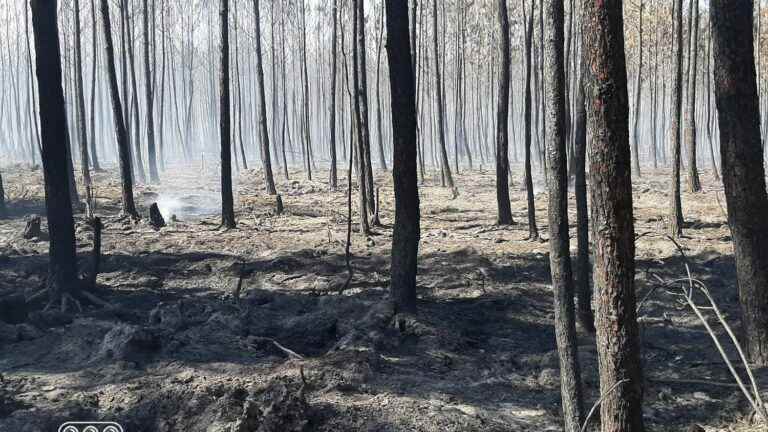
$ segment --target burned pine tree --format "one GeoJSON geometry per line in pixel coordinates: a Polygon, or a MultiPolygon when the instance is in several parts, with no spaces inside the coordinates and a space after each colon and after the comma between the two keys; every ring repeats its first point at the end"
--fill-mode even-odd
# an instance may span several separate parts
{"type": "Polygon", "coordinates": [[[68,134],[64,97],[62,89],[62,72],[57,19],[57,0],[32,0],[31,5],[36,57],[36,73],[38,85],[41,133],[41,148],[45,187],[45,199],[50,240],[48,280],[47,285],[50,303],[56,305],[78,288],[76,248],[72,205],[69,195],[67,156],[65,141],[60,139],[68,134]]]}
{"type": "Polygon", "coordinates": [[[393,143],[394,147],[393,176],[395,191],[395,221],[391,253],[391,280],[390,291],[397,310],[412,312],[416,310],[416,280],[418,249],[420,234],[420,223],[417,166],[417,121],[415,87],[415,78],[412,72],[412,61],[409,34],[408,2],[393,0],[386,0],[387,53],[390,76],[390,89],[392,108],[393,143]]]}
{"type": "Polygon", "coordinates": [[[508,148],[509,138],[508,133],[510,78],[511,59],[510,48],[509,23],[506,0],[498,0],[498,16],[501,35],[502,69],[499,76],[497,110],[496,135],[496,193],[498,213],[496,222],[500,225],[509,225],[513,223],[509,193],[509,171],[508,148]]]}
{"type": "Polygon", "coordinates": [[[524,112],[523,123],[524,121],[524,145],[525,149],[524,172],[524,180],[526,191],[527,211],[529,230],[529,240],[534,241],[538,240],[539,236],[535,214],[535,206],[532,176],[531,157],[531,140],[532,128],[531,119],[532,115],[531,96],[531,79],[532,67],[531,63],[533,32],[535,0],[531,3],[531,10],[526,19],[526,11],[524,1],[523,6],[524,21],[528,21],[525,27],[525,55],[524,112]]]}
{"type": "Polygon", "coordinates": [[[547,170],[549,194],[548,216],[550,236],[550,267],[555,307],[554,316],[556,341],[559,356],[562,405],[565,430],[569,432],[579,432],[585,416],[583,402],[583,396],[576,335],[573,280],[571,267],[568,216],[568,190],[566,145],[564,47],[564,9],[563,0],[545,0],[545,14],[541,17],[545,20],[546,40],[543,62],[545,89],[544,100],[546,108],[547,126],[545,143],[549,170],[547,170]]]}
{"type": "Polygon", "coordinates": [[[229,0],[220,0],[220,33],[221,37],[220,58],[220,128],[221,185],[222,205],[222,219],[221,223],[224,228],[231,229],[236,227],[231,169],[231,139],[230,94],[229,41],[229,0]]]}
{"type": "Polygon", "coordinates": [[[675,0],[675,32],[674,36],[675,54],[675,62],[673,80],[672,106],[671,133],[671,148],[673,153],[672,164],[672,184],[670,226],[671,235],[675,237],[682,235],[683,220],[680,191],[681,140],[680,136],[682,112],[683,74],[682,13],[682,0],[675,0]]]}
{"type": "MultiPolygon", "coordinates": [[[[150,46],[152,42],[150,35],[149,21],[148,17],[150,12],[148,4],[148,0],[143,0],[143,50],[144,60],[145,86],[147,133],[147,149],[150,183],[159,183],[159,178],[157,162],[157,153],[155,139],[154,112],[153,106],[154,100],[154,93],[152,76],[150,65],[150,46]]],[[[151,14],[154,16],[154,9],[151,14]]]]}
{"type": "Polygon", "coordinates": [[[124,122],[123,109],[120,98],[115,67],[115,60],[108,0],[100,0],[103,27],[105,38],[105,49],[112,108],[119,158],[122,192],[122,212],[136,219],[139,217],[136,208],[133,195],[133,182],[131,162],[131,153],[128,133],[124,122]]]}
{"type": "Polygon", "coordinates": [[[260,5],[260,0],[254,0],[255,26],[255,43],[257,66],[257,77],[259,96],[259,110],[260,114],[259,121],[259,127],[261,139],[261,156],[265,179],[265,183],[267,194],[272,195],[277,195],[273,174],[270,153],[270,145],[267,121],[266,98],[264,84],[264,78],[261,42],[260,5]]]}
{"type": "Polygon", "coordinates": [[[635,270],[634,257],[635,253],[629,133],[629,115],[622,4],[621,0],[607,0],[598,2],[583,0],[583,23],[582,32],[585,68],[587,123],[591,139],[589,143],[590,187],[594,249],[595,319],[601,394],[603,398],[600,408],[602,431],[643,432],[645,427],[642,414],[643,382],[634,282],[635,270]]]}
{"type": "Polygon", "coordinates": [[[753,3],[748,0],[712,0],[710,12],[712,27],[715,93],[721,144],[722,178],[725,191],[729,226],[732,233],[743,328],[743,340],[750,362],[760,366],[768,366],[768,249],[765,244],[768,234],[768,197],[766,193],[765,172],[760,136],[759,101],[756,78],[752,27],[753,3]]]}

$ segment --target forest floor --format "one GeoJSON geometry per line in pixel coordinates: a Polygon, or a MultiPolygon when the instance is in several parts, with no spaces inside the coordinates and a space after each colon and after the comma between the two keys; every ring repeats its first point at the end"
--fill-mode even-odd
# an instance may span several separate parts
{"type": "MultiPolygon", "coordinates": [[[[0,431],[50,431],[66,420],[115,420],[131,431],[248,431],[261,424],[261,431],[561,431],[558,361],[555,344],[547,242],[527,242],[525,193],[520,187],[521,166],[513,165],[512,205],[516,226],[497,227],[493,170],[464,171],[456,177],[460,195],[456,200],[432,176],[420,187],[422,223],[418,283],[419,315],[394,319],[386,303],[393,206],[391,175],[379,172],[382,226],[369,239],[352,232],[353,283],[345,291],[346,186],[329,193],[324,169],[315,173],[321,181],[307,181],[302,173],[291,172],[292,181],[277,181],[287,211],[275,217],[273,198],[264,195],[261,171],[241,171],[236,189],[238,229],[220,231],[217,167],[196,165],[166,170],[161,186],[139,185],[135,192],[144,218],[137,224],[119,217],[119,182],[114,170],[95,174],[98,214],[104,219],[103,258],[96,294],[115,308],[87,306],[71,315],[40,315],[44,300],[26,309],[18,303],[18,294],[31,295],[45,286],[48,241],[21,238],[27,216],[44,213],[41,169],[17,166],[2,169],[11,215],[0,222],[0,431]],[[148,225],[147,207],[157,201],[169,222],[157,232],[148,225]]],[[[646,384],[644,414],[651,431],[681,431],[698,424],[706,431],[731,431],[749,423],[747,405],[699,320],[668,291],[656,289],[640,311],[646,384]]],[[[692,264],[693,275],[706,283],[730,323],[739,329],[734,262],[721,187],[705,169],[702,194],[683,193],[683,207],[688,225],[680,242],[692,264]]],[[[664,237],[669,204],[667,171],[646,171],[633,183],[637,241],[637,298],[642,299],[654,288],[655,275],[668,281],[685,275],[684,263],[674,245],[664,237]]],[[[579,352],[588,408],[599,398],[595,338],[579,329],[579,352]]],[[[77,214],[78,250],[85,265],[92,243],[90,229],[77,214]]],[[[536,184],[537,221],[543,238],[547,238],[546,198],[541,181],[536,184]]],[[[760,383],[768,390],[768,370],[756,370],[760,383]]],[[[575,251],[575,213],[571,212],[571,248],[575,251]]]]}

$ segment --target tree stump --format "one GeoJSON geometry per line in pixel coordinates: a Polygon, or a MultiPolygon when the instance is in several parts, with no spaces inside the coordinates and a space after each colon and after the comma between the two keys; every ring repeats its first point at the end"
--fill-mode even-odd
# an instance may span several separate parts
{"type": "Polygon", "coordinates": [[[149,211],[150,219],[150,224],[155,230],[159,230],[161,228],[166,226],[165,221],[158,207],[157,203],[153,203],[150,207],[149,211]]]}
{"type": "Polygon", "coordinates": [[[41,217],[37,215],[33,215],[26,223],[26,225],[22,235],[23,238],[28,240],[34,238],[39,238],[41,234],[41,217]]]}
{"type": "Polygon", "coordinates": [[[276,215],[281,215],[284,211],[284,207],[281,195],[277,194],[279,195],[276,195],[276,215]]]}

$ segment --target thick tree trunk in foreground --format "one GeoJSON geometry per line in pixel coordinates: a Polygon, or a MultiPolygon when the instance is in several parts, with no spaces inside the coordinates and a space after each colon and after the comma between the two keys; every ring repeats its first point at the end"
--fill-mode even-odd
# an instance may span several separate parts
{"type": "Polygon", "coordinates": [[[75,291],[77,285],[76,249],[72,206],[69,195],[69,186],[65,142],[61,138],[67,134],[67,129],[64,98],[62,88],[62,73],[57,20],[57,0],[32,0],[31,5],[36,57],[36,73],[38,84],[43,166],[44,172],[47,218],[50,240],[48,285],[50,301],[58,301],[62,295],[75,291]]]}
{"type": "Polygon", "coordinates": [[[634,234],[631,177],[631,162],[628,125],[628,95],[627,91],[622,4],[621,0],[583,0],[583,41],[586,78],[588,129],[592,131],[589,146],[591,205],[595,249],[594,272],[597,340],[601,391],[603,398],[600,409],[603,432],[640,432],[644,430],[642,414],[643,384],[634,282],[634,234]]]}
{"type": "Polygon", "coordinates": [[[498,213],[496,222],[500,225],[509,225],[513,223],[509,193],[508,129],[510,80],[510,70],[511,66],[510,51],[509,23],[506,0],[498,0],[498,16],[501,34],[502,70],[499,76],[498,87],[499,96],[497,104],[496,141],[496,192],[498,213]]]}
{"type": "Polygon", "coordinates": [[[260,115],[260,129],[262,141],[261,146],[261,155],[265,179],[266,190],[269,195],[276,195],[277,193],[275,186],[270,155],[270,146],[267,122],[266,99],[264,84],[263,62],[262,58],[260,18],[260,0],[254,0],[255,20],[256,30],[255,39],[257,63],[257,78],[259,91],[260,115]]]}
{"type": "Polygon", "coordinates": [[[395,0],[386,0],[387,45],[392,111],[393,143],[394,147],[393,174],[395,193],[395,221],[391,254],[391,284],[390,291],[398,311],[416,311],[416,281],[418,249],[420,234],[419,198],[418,193],[416,132],[417,126],[415,87],[409,38],[409,23],[407,2],[395,0]]]}
{"type": "Polygon", "coordinates": [[[130,144],[123,116],[123,110],[120,98],[115,67],[114,50],[112,38],[111,22],[109,14],[109,0],[100,0],[103,28],[105,39],[105,50],[113,114],[119,158],[122,192],[122,212],[138,219],[138,213],[134,202],[130,144]]]}
{"type": "Polygon", "coordinates": [[[567,167],[565,117],[565,82],[563,49],[564,45],[564,9],[563,0],[546,0],[544,19],[546,30],[544,58],[545,101],[547,121],[546,144],[548,162],[549,190],[548,216],[550,235],[550,268],[555,305],[555,331],[559,357],[563,416],[566,432],[579,432],[584,416],[582,385],[578,357],[574,302],[574,293],[569,245],[567,167]]]}
{"type": "Polygon", "coordinates": [[[676,10],[674,43],[676,48],[675,55],[675,63],[673,89],[671,106],[672,110],[672,116],[670,128],[671,148],[673,153],[672,168],[672,198],[670,220],[670,231],[672,236],[677,237],[682,235],[683,218],[681,205],[680,188],[681,145],[680,138],[682,107],[682,90],[683,82],[682,78],[683,60],[682,29],[682,0],[675,0],[676,10]]]}
{"type": "Polygon", "coordinates": [[[228,229],[236,228],[231,171],[231,128],[230,105],[229,30],[228,18],[229,12],[229,0],[220,0],[220,27],[221,37],[220,60],[220,137],[221,172],[222,215],[222,226],[228,229]]]}
{"type": "Polygon", "coordinates": [[[712,0],[710,14],[713,30],[714,80],[720,132],[722,167],[722,176],[726,197],[729,225],[733,236],[743,327],[743,339],[750,361],[761,366],[768,366],[768,247],[768,197],[766,193],[765,175],[760,136],[759,105],[754,58],[752,26],[753,6],[751,0],[712,0]]]}

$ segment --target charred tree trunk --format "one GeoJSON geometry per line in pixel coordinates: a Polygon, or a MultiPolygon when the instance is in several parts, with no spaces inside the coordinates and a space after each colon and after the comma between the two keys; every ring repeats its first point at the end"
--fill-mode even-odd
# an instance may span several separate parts
{"type": "Polygon", "coordinates": [[[338,186],[337,160],[336,147],[336,104],[337,82],[337,54],[338,0],[333,0],[333,5],[332,9],[333,17],[332,44],[331,82],[330,93],[330,107],[329,111],[330,117],[330,160],[329,182],[331,190],[335,190],[338,186]]]}
{"type": "Polygon", "coordinates": [[[408,30],[409,24],[407,1],[386,0],[387,45],[392,111],[393,143],[394,147],[393,174],[395,194],[395,220],[391,256],[391,283],[390,292],[398,311],[414,312],[416,308],[416,283],[418,248],[420,235],[420,223],[417,166],[417,123],[415,87],[408,30]]]}
{"type": "Polygon", "coordinates": [[[76,117],[79,123],[77,130],[80,134],[79,145],[80,143],[81,171],[85,188],[85,206],[87,219],[93,218],[93,201],[92,184],[89,166],[88,137],[88,131],[86,125],[86,117],[82,71],[82,55],[81,42],[80,19],[80,9],[79,0],[74,0],[74,25],[75,27],[74,36],[76,95],[76,107],[78,114],[76,117]]]}
{"type": "Polygon", "coordinates": [[[220,7],[220,27],[221,37],[220,60],[220,137],[221,172],[222,215],[222,226],[228,229],[236,228],[231,170],[231,134],[230,99],[229,37],[229,25],[228,21],[229,11],[229,0],[221,0],[220,7]]]}
{"type": "Polygon", "coordinates": [[[91,135],[90,140],[90,161],[95,172],[101,171],[96,144],[96,134],[95,121],[96,117],[95,110],[95,103],[97,91],[97,65],[98,53],[97,42],[98,38],[96,12],[96,7],[95,0],[91,0],[91,15],[92,37],[92,51],[93,55],[92,70],[90,104],[90,131],[91,135]]]}
{"type": "Polygon", "coordinates": [[[269,138],[266,105],[266,97],[264,85],[264,78],[261,43],[260,8],[260,0],[254,0],[255,19],[256,31],[255,38],[257,62],[257,78],[259,91],[260,115],[260,129],[262,140],[261,151],[261,155],[265,178],[266,191],[270,195],[276,195],[277,193],[275,186],[271,163],[269,138]]]}
{"type": "Polygon", "coordinates": [[[636,314],[634,253],[635,255],[631,174],[631,162],[628,125],[628,95],[627,91],[622,2],[618,0],[593,1],[583,0],[583,42],[586,77],[588,130],[591,130],[589,148],[591,204],[595,250],[594,271],[597,340],[600,380],[600,393],[603,397],[600,409],[603,432],[641,432],[645,429],[642,414],[643,383],[639,336],[636,314]]]}
{"type": "Polygon", "coordinates": [[[534,21],[535,0],[531,4],[531,9],[527,19],[525,38],[525,75],[524,98],[524,140],[525,152],[524,171],[527,205],[527,211],[529,230],[529,240],[534,241],[539,239],[539,234],[536,221],[534,194],[532,177],[531,156],[531,142],[532,126],[531,122],[532,112],[531,82],[532,74],[532,66],[531,62],[532,54],[533,29],[534,21]]]}
{"type": "Polygon", "coordinates": [[[510,51],[509,23],[506,0],[498,0],[498,16],[501,35],[502,67],[498,85],[499,93],[497,111],[496,138],[496,192],[498,213],[496,222],[500,225],[509,225],[513,223],[509,194],[508,127],[510,80],[510,70],[511,66],[510,51]]]}
{"type": "MultiPolygon", "coordinates": [[[[150,183],[159,183],[159,178],[157,164],[157,155],[155,141],[154,111],[153,106],[154,97],[153,80],[151,79],[150,58],[150,45],[152,41],[150,37],[148,0],[143,0],[143,21],[144,39],[143,43],[144,57],[145,86],[147,125],[147,148],[150,183]]],[[[154,9],[151,14],[154,16],[154,9]]]]}
{"type": "Polygon", "coordinates": [[[713,40],[715,94],[719,120],[722,164],[722,175],[726,198],[729,224],[733,238],[743,326],[743,339],[749,360],[760,366],[768,366],[768,248],[764,245],[768,235],[768,200],[760,136],[759,101],[757,90],[752,27],[753,3],[749,0],[714,0],[709,3],[713,40]]]}
{"type": "Polygon", "coordinates": [[[670,227],[671,235],[675,237],[682,235],[683,220],[681,204],[680,185],[681,147],[680,136],[682,107],[683,69],[682,19],[682,0],[675,0],[675,32],[674,36],[675,52],[674,85],[671,105],[672,111],[671,128],[671,146],[673,154],[672,163],[672,198],[670,220],[670,227]]]}
{"type": "Polygon", "coordinates": [[[437,0],[433,0],[433,35],[434,49],[435,71],[436,97],[436,103],[438,127],[440,159],[442,174],[442,185],[455,191],[455,186],[450,167],[447,152],[445,138],[445,122],[441,74],[440,73],[440,58],[438,40],[438,17],[437,0]]]}
{"type": "Polygon", "coordinates": [[[586,113],[584,87],[584,74],[583,67],[580,67],[580,75],[577,82],[574,130],[574,155],[573,160],[575,199],[576,207],[577,245],[577,254],[575,270],[575,281],[577,297],[577,317],[583,329],[591,333],[595,333],[594,320],[594,314],[592,308],[592,291],[590,277],[590,268],[589,221],[587,195],[586,175],[585,171],[587,138],[586,127],[586,113]]]}
{"type": "Polygon", "coordinates": [[[122,212],[134,218],[138,217],[133,195],[133,182],[131,162],[131,153],[129,140],[123,116],[123,110],[120,98],[115,67],[114,51],[108,0],[100,0],[103,27],[105,38],[105,49],[113,115],[119,158],[122,192],[122,212]]]}
{"type": "Polygon", "coordinates": [[[574,295],[569,243],[568,206],[565,105],[564,42],[564,9],[563,0],[546,0],[545,13],[542,17],[545,21],[546,30],[544,64],[545,101],[547,122],[546,143],[548,161],[549,209],[548,215],[550,235],[550,269],[554,294],[555,312],[554,316],[556,340],[559,354],[561,389],[564,424],[566,432],[579,432],[584,419],[583,395],[578,355],[575,320],[574,295]]]}
{"type": "Polygon", "coordinates": [[[698,67],[697,61],[698,57],[699,0],[691,0],[692,9],[688,12],[694,15],[691,21],[690,35],[689,64],[687,104],[684,133],[688,159],[688,188],[690,192],[697,192],[701,191],[701,186],[697,166],[697,142],[696,119],[696,98],[698,67]]]}
{"type": "Polygon", "coordinates": [[[64,97],[62,89],[62,71],[57,20],[57,2],[53,0],[32,0],[31,5],[36,57],[36,73],[38,85],[42,149],[41,147],[44,174],[47,217],[50,239],[48,286],[50,303],[61,301],[62,297],[75,291],[77,286],[76,249],[72,204],[70,199],[66,147],[62,139],[67,133],[67,129],[64,97]]]}
{"type": "Polygon", "coordinates": [[[639,55],[635,87],[634,117],[633,120],[633,144],[632,153],[634,165],[634,171],[638,177],[641,177],[640,163],[639,146],[640,133],[639,132],[639,120],[641,113],[642,76],[643,60],[643,13],[644,5],[642,0],[639,6],[639,28],[638,32],[639,40],[639,55]]]}

